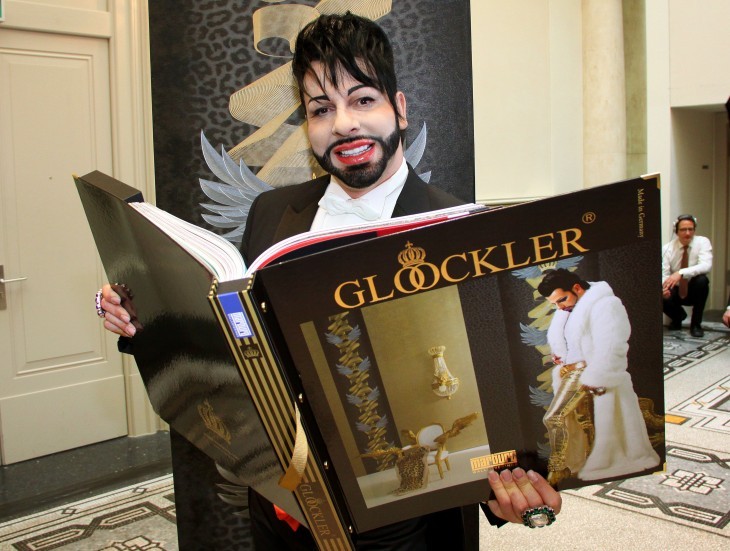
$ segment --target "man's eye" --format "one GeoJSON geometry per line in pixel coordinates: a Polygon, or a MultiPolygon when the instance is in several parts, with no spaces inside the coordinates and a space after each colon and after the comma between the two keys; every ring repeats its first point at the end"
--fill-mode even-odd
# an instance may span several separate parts
{"type": "Polygon", "coordinates": [[[323,115],[327,113],[328,112],[328,108],[324,107],[320,107],[315,109],[311,112],[311,115],[315,117],[323,115]]]}
{"type": "Polygon", "coordinates": [[[368,105],[374,102],[374,98],[368,97],[362,97],[357,100],[358,105],[359,105],[363,106],[368,105]]]}

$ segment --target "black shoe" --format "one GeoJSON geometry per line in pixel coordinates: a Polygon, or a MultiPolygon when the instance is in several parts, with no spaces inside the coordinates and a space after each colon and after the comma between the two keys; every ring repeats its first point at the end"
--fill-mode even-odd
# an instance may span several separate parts
{"type": "Polygon", "coordinates": [[[690,332],[691,336],[695,337],[700,338],[704,336],[704,332],[701,326],[699,325],[694,325],[690,327],[690,332]]]}
{"type": "Polygon", "coordinates": [[[681,330],[682,322],[680,321],[675,320],[671,321],[668,327],[669,331],[676,331],[681,330]]]}

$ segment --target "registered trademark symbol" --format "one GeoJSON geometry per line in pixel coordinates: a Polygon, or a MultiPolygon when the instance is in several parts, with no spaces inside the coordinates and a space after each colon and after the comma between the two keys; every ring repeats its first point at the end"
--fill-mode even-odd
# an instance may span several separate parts
{"type": "Polygon", "coordinates": [[[582,221],[587,224],[589,224],[593,223],[596,219],[596,214],[593,212],[588,212],[584,213],[582,217],[582,221]]]}

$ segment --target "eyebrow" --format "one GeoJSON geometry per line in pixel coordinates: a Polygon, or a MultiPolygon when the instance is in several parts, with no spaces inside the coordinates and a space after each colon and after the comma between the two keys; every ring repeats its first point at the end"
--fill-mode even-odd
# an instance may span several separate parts
{"type": "MultiPolygon", "coordinates": [[[[311,96],[307,103],[315,102],[319,102],[328,100],[329,98],[327,94],[322,94],[315,97],[311,96]]],[[[347,90],[347,95],[350,96],[356,91],[362,88],[368,87],[366,84],[360,83],[354,86],[353,86],[347,90]]]]}

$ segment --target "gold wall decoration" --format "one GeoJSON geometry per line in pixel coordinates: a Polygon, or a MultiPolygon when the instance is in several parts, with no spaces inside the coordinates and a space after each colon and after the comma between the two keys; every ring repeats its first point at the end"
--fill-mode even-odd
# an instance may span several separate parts
{"type": "Polygon", "coordinates": [[[436,346],[429,348],[428,353],[432,356],[434,365],[433,379],[431,385],[432,390],[436,395],[450,399],[454,393],[459,389],[459,379],[453,376],[446,364],[444,358],[445,346],[436,346]]]}

